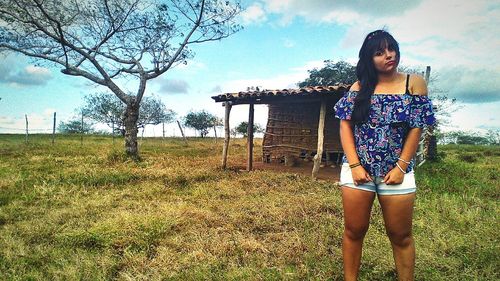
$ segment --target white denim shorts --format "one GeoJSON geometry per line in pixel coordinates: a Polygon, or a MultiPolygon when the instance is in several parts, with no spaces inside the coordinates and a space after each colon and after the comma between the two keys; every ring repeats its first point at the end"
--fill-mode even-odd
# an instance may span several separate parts
{"type": "Polygon", "coordinates": [[[383,177],[372,177],[373,181],[364,183],[359,185],[355,185],[352,176],[351,169],[348,163],[343,163],[341,170],[340,181],[340,186],[345,186],[351,188],[373,192],[382,195],[396,195],[407,194],[416,192],[416,186],[414,172],[413,170],[404,175],[403,181],[401,184],[393,185],[388,185],[382,182],[383,177]]]}

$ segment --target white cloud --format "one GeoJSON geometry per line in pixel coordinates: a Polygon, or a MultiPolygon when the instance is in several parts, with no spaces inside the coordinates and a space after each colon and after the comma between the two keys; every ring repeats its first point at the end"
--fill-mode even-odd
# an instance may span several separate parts
{"type": "Polygon", "coordinates": [[[222,89],[220,85],[216,85],[215,88],[214,86],[210,92],[211,93],[219,93],[223,90],[222,89]]]}
{"type": "Polygon", "coordinates": [[[300,73],[305,75],[305,77],[301,79],[303,79],[307,78],[308,74],[307,70],[311,70],[315,68],[320,68],[324,66],[324,61],[322,60],[316,60],[312,61],[309,61],[304,64],[304,65],[296,67],[291,68],[292,71],[295,72],[300,73]]]}
{"type": "Polygon", "coordinates": [[[187,94],[190,87],[187,81],[179,79],[167,79],[159,78],[155,80],[154,80],[156,84],[160,85],[159,92],[159,93],[166,94],[187,94]]]}
{"type": "Polygon", "coordinates": [[[335,1],[319,0],[304,1],[296,0],[263,0],[265,11],[281,16],[279,24],[288,24],[296,17],[301,17],[311,23],[326,23],[340,25],[347,29],[340,43],[340,47],[358,50],[368,32],[385,27],[398,40],[402,54],[401,64],[412,66],[432,65],[433,73],[440,73],[439,87],[449,90],[449,95],[465,102],[484,102],[500,100],[500,86],[498,80],[500,76],[500,38],[497,30],[500,23],[500,7],[486,0],[468,1],[441,0],[405,1],[388,0],[384,1],[355,1],[339,0],[335,1]]]}
{"type": "Polygon", "coordinates": [[[25,68],[25,72],[28,74],[39,75],[50,75],[50,73],[51,73],[49,69],[43,67],[33,66],[35,65],[30,65],[25,68]]]}
{"type": "Polygon", "coordinates": [[[500,101],[500,83],[498,71],[484,68],[482,69],[474,69],[458,67],[445,67],[447,68],[438,69],[438,78],[436,82],[436,87],[443,90],[447,91],[448,96],[467,103],[484,103],[500,101]]]}
{"type": "Polygon", "coordinates": [[[181,64],[175,67],[176,70],[192,72],[196,72],[200,70],[203,70],[207,68],[206,64],[200,61],[192,59],[192,60],[187,61],[187,63],[185,64],[181,64]]]}
{"type": "Polygon", "coordinates": [[[283,25],[289,24],[295,17],[302,17],[309,22],[320,23],[325,22],[343,24],[350,24],[350,22],[365,18],[368,16],[389,16],[393,14],[397,14],[416,6],[419,1],[399,0],[370,1],[368,0],[361,1],[341,0],[311,0],[307,1],[299,0],[263,0],[266,12],[280,15],[279,23],[283,25]]]}
{"type": "Polygon", "coordinates": [[[441,128],[447,131],[460,130],[475,130],[480,129],[484,132],[489,129],[493,129],[500,130],[500,120],[493,118],[498,111],[498,108],[500,108],[500,101],[495,102],[476,104],[467,104],[461,109],[451,114],[451,120],[453,126],[441,128]]]}
{"type": "Polygon", "coordinates": [[[247,26],[253,24],[258,24],[266,21],[267,17],[262,5],[262,4],[257,2],[246,8],[240,15],[243,25],[247,26]]]}
{"type": "Polygon", "coordinates": [[[25,63],[23,59],[20,60],[18,56],[12,55],[1,57],[0,64],[0,82],[15,87],[45,85],[47,81],[53,78],[51,72],[48,68],[40,67],[32,65],[28,65],[23,68],[22,64],[25,63]]]}

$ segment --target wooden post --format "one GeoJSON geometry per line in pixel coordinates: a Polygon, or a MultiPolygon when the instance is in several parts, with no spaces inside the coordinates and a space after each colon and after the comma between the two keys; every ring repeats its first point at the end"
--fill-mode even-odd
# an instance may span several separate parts
{"type": "Polygon", "coordinates": [[[162,126],[162,137],[164,140],[165,136],[165,124],[163,121],[162,126]]]}
{"type": "Polygon", "coordinates": [[[29,135],[28,130],[28,119],[27,114],[25,114],[25,118],[26,130],[25,138],[25,142],[28,143],[28,133],[29,135]]]}
{"type": "Polygon", "coordinates": [[[187,140],[185,136],[181,125],[179,121],[177,119],[177,123],[181,132],[181,134],[184,140],[186,146],[187,144],[188,146],[187,140]]]}
{"type": "MultiPolygon", "coordinates": [[[[419,144],[416,154],[416,162],[417,166],[421,166],[427,158],[433,160],[435,160],[437,156],[437,141],[436,137],[434,133],[434,127],[429,127],[423,131],[419,144]]],[[[425,73],[425,80],[428,85],[430,78],[431,66],[427,66],[425,73]]]]}
{"type": "Polygon", "coordinates": [[[84,127],[84,114],[82,109],[81,122],[81,145],[83,145],[83,141],[84,127]]]}
{"type": "Polygon", "coordinates": [[[215,143],[217,143],[217,136],[216,125],[213,126],[215,138],[215,143]]]}
{"type": "Polygon", "coordinates": [[[112,117],[112,142],[114,145],[115,141],[115,131],[114,124],[114,120],[112,117]]]}
{"type": "Polygon", "coordinates": [[[425,76],[425,80],[427,83],[428,85],[429,81],[431,68],[432,67],[428,66],[426,68],[425,76]]]}
{"type": "Polygon", "coordinates": [[[224,126],[225,132],[225,136],[223,148],[222,159],[222,168],[225,169],[227,164],[227,160],[228,150],[230,138],[230,128],[229,121],[230,113],[232,105],[230,102],[224,102],[225,112],[224,126]]]}
{"type": "Polygon", "coordinates": [[[247,130],[247,171],[252,171],[253,167],[253,138],[254,118],[254,104],[250,102],[249,107],[249,116],[247,130]]]}
{"type": "Polygon", "coordinates": [[[317,180],[317,175],[319,171],[323,151],[324,133],[324,127],[326,111],[326,101],[322,100],[320,108],[319,120],[318,129],[318,135],[317,152],[313,159],[314,164],[312,172],[312,176],[313,180],[317,180]]]}
{"type": "Polygon", "coordinates": [[[52,143],[53,145],[55,141],[55,137],[56,123],[56,112],[54,112],[53,119],[53,126],[52,139],[52,143]]]}
{"type": "MultiPolygon", "coordinates": [[[[432,126],[427,128],[424,138],[425,142],[424,147],[424,157],[429,159],[432,160],[436,160],[437,156],[437,139],[435,134],[434,133],[434,126],[433,128],[432,126]]],[[[426,76],[425,78],[427,83],[429,83],[431,67],[427,65],[426,72],[426,76]]]]}

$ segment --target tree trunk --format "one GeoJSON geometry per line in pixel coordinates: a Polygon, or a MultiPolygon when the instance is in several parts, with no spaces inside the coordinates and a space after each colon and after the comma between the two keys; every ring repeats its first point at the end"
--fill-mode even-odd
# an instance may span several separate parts
{"type": "Polygon", "coordinates": [[[137,124],[139,113],[139,105],[133,102],[127,104],[126,109],[124,114],[125,136],[125,148],[127,156],[135,160],[140,160],[138,150],[137,137],[138,131],[137,124]]]}

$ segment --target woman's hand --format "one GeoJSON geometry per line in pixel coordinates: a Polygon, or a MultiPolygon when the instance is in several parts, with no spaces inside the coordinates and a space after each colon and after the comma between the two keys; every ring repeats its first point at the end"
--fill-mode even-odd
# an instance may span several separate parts
{"type": "Polygon", "coordinates": [[[400,184],[403,182],[404,176],[404,174],[397,166],[392,169],[392,170],[388,172],[384,178],[383,182],[388,185],[393,185],[400,184]]]}
{"type": "Polygon", "coordinates": [[[364,168],[363,166],[358,166],[351,169],[352,177],[355,185],[357,185],[372,181],[372,179],[369,174],[364,168]]]}

